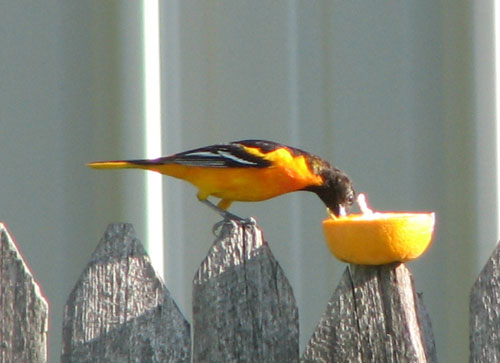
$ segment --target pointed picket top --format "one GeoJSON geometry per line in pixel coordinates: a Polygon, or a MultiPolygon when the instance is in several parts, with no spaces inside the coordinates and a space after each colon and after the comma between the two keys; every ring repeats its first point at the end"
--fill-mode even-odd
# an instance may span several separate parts
{"type": "Polygon", "coordinates": [[[500,361],[500,244],[498,244],[472,287],[470,301],[470,362],[496,362],[500,361]]]}
{"type": "Polygon", "coordinates": [[[220,234],[210,249],[206,257],[202,262],[195,276],[194,280],[195,284],[200,284],[225,272],[229,269],[244,263],[265,251],[272,254],[267,244],[263,239],[263,233],[256,225],[254,220],[246,224],[240,224],[235,221],[227,220],[221,227],[220,234]]]}
{"type": "Polygon", "coordinates": [[[380,266],[366,266],[352,265],[346,269],[340,282],[329,302],[316,330],[307,345],[301,362],[368,362],[372,361],[391,362],[436,362],[436,354],[430,320],[424,308],[420,297],[414,291],[412,276],[404,264],[392,264],[380,266]]]}
{"type": "Polygon", "coordinates": [[[241,361],[250,362],[298,362],[298,312],[291,287],[281,268],[275,259],[268,245],[264,240],[262,232],[253,221],[246,223],[227,221],[222,225],[220,233],[197,272],[193,284],[193,323],[194,335],[193,362],[241,361]]]}
{"type": "Polygon", "coordinates": [[[161,279],[155,271],[140,241],[136,238],[132,225],[116,223],[108,226],[104,236],[92,255],[91,260],[69,297],[64,311],[63,332],[62,362],[85,361],[91,362],[96,357],[100,357],[101,361],[114,361],[189,362],[191,346],[189,325],[180,312],[161,279]]]}
{"type": "Polygon", "coordinates": [[[0,362],[47,362],[47,356],[48,304],[42,293],[40,288],[29,269],[5,224],[0,222],[0,354],[0,362]]]}

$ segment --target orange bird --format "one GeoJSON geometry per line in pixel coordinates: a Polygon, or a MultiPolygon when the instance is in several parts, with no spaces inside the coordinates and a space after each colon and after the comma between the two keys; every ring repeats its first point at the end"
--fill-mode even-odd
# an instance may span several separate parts
{"type": "Polygon", "coordinates": [[[204,147],[154,159],[137,160],[103,161],[88,163],[89,167],[96,169],[146,169],[187,181],[198,188],[198,199],[216,210],[226,218],[233,218],[235,216],[225,211],[233,201],[252,202],[266,200],[289,192],[302,191],[314,192],[323,201],[330,212],[337,216],[344,214],[354,201],[355,193],[351,182],[346,174],[319,157],[299,149],[264,140],[244,140],[204,147]],[[217,206],[207,200],[209,196],[221,198],[217,206]]]}

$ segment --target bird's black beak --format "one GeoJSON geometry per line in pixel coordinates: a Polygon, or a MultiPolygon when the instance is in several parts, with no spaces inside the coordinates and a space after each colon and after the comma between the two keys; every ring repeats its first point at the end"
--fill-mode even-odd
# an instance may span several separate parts
{"type": "Polygon", "coordinates": [[[336,204],[336,205],[332,207],[328,207],[329,212],[335,216],[335,217],[346,216],[347,214],[347,208],[342,204],[336,204]]]}

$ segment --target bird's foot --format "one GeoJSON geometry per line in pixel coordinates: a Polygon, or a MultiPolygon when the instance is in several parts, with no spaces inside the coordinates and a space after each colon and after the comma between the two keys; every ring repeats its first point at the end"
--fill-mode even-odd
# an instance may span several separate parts
{"type": "Polygon", "coordinates": [[[236,215],[218,207],[218,206],[206,199],[200,199],[200,203],[201,202],[206,205],[219,214],[225,219],[223,220],[234,220],[239,221],[241,222],[246,220],[236,215]]]}
{"type": "Polygon", "coordinates": [[[250,217],[249,218],[243,219],[244,218],[236,219],[232,218],[226,219],[224,219],[214,224],[212,231],[215,236],[218,237],[220,236],[220,230],[221,232],[223,226],[228,223],[232,224],[233,228],[235,228],[239,226],[253,225],[257,224],[254,218],[250,217]]]}
{"type": "Polygon", "coordinates": [[[218,222],[214,225],[212,230],[214,235],[218,236],[218,233],[220,229],[224,224],[229,222],[238,225],[254,224],[256,223],[255,219],[251,218],[243,218],[236,215],[220,208],[208,200],[200,200],[201,202],[209,207],[213,210],[220,214],[224,219],[218,222]]]}

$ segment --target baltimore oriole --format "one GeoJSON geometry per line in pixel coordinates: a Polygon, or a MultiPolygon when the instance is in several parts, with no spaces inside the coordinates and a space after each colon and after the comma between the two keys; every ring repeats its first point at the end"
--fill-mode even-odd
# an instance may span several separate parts
{"type": "Polygon", "coordinates": [[[225,217],[233,216],[225,211],[233,201],[261,201],[294,191],[310,191],[316,193],[331,212],[338,216],[353,204],[355,193],[351,182],[346,174],[319,157],[299,149],[264,140],[243,140],[235,142],[204,147],[150,160],[128,160],[91,162],[87,166],[97,169],[120,169],[129,168],[150,170],[188,181],[198,188],[198,199],[216,209],[225,217]],[[221,199],[217,206],[206,200],[210,195],[221,199]]]}

